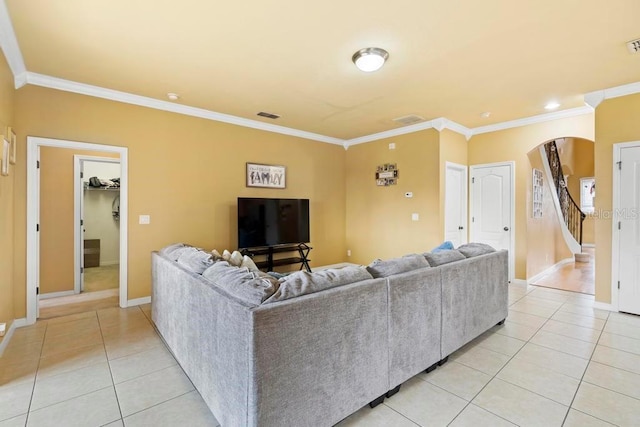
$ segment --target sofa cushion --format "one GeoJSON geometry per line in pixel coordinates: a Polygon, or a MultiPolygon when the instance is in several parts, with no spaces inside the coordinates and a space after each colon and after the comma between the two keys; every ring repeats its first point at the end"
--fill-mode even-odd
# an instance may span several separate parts
{"type": "Polygon", "coordinates": [[[204,271],[202,275],[217,286],[230,294],[251,305],[258,306],[275,292],[279,285],[277,281],[269,276],[265,273],[251,271],[245,267],[236,267],[231,265],[226,261],[218,261],[204,271]]]}
{"type": "Polygon", "coordinates": [[[211,253],[192,247],[188,247],[181,251],[177,259],[177,263],[198,274],[201,274],[214,263],[211,253]]]}
{"type": "Polygon", "coordinates": [[[430,265],[434,267],[445,264],[466,259],[466,258],[462,253],[457,250],[444,250],[434,253],[428,252],[423,254],[426,259],[430,265]]]}
{"type": "Polygon", "coordinates": [[[429,267],[430,263],[426,260],[424,256],[417,254],[410,254],[402,257],[386,260],[375,259],[367,268],[370,274],[375,278],[384,278],[396,274],[398,274],[421,268],[429,267]]]}
{"type": "Polygon", "coordinates": [[[183,252],[185,248],[192,247],[182,243],[176,243],[167,246],[161,249],[159,253],[176,262],[179,256],[183,252]]]}
{"type": "Polygon", "coordinates": [[[460,252],[466,257],[468,258],[486,254],[491,253],[496,251],[493,247],[487,244],[481,243],[469,243],[460,246],[456,249],[460,252]]]}
{"type": "Polygon", "coordinates": [[[333,269],[328,269],[313,273],[305,271],[300,271],[279,279],[280,286],[271,297],[264,302],[266,304],[285,300],[296,297],[313,293],[332,288],[373,278],[369,272],[364,267],[358,266],[348,266],[343,268],[333,269]]]}
{"type": "Polygon", "coordinates": [[[431,253],[436,253],[445,250],[449,250],[454,249],[453,243],[450,241],[445,241],[437,247],[431,250],[431,253]]]}

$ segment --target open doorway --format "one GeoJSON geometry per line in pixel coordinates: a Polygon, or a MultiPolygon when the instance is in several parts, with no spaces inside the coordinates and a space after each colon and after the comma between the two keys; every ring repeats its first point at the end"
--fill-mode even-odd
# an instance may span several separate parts
{"type": "MultiPolygon", "coordinates": [[[[27,137],[27,323],[33,323],[38,317],[51,317],[111,306],[127,307],[127,204],[127,148],[42,138],[27,137]],[[89,277],[90,284],[86,283],[87,276],[83,278],[85,243],[90,240],[100,240],[99,246],[89,243],[86,248],[98,266],[110,271],[97,278],[102,284],[97,283],[89,277]],[[85,208],[101,210],[107,209],[98,228],[95,224],[87,224],[81,212],[85,208]],[[96,186],[94,190],[85,190],[84,180],[88,181],[92,177],[103,180],[107,185],[96,186]],[[82,167],[90,165],[91,159],[99,169],[89,170],[81,178],[80,171],[82,167]],[[52,305],[54,313],[41,313],[41,309],[49,311],[52,305]],[[100,237],[105,230],[110,236],[100,237]]],[[[96,220],[97,213],[91,213],[92,220],[96,220]]]]}

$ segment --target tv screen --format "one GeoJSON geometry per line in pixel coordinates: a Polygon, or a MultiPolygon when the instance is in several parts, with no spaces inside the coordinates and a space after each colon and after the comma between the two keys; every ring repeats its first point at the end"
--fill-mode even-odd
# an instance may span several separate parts
{"type": "Polygon", "coordinates": [[[309,221],[309,199],[277,199],[255,198],[238,198],[238,248],[249,248],[299,243],[306,243],[310,242],[309,221]]]}

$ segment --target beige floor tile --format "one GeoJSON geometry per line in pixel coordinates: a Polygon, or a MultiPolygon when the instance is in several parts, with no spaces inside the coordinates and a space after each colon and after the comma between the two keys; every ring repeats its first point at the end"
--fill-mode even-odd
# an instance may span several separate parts
{"type": "Polygon", "coordinates": [[[24,361],[28,359],[37,359],[40,357],[43,345],[42,342],[28,342],[14,345],[14,343],[10,341],[3,354],[0,360],[3,363],[11,364],[24,361]]]}
{"type": "Polygon", "coordinates": [[[596,362],[632,372],[640,375],[640,355],[634,354],[604,346],[598,345],[591,360],[596,362]]]}
{"type": "Polygon", "coordinates": [[[603,332],[598,344],[636,354],[640,355],[640,340],[634,338],[630,338],[625,336],[603,332]]]}
{"type": "Polygon", "coordinates": [[[640,339],[640,327],[624,323],[616,322],[608,322],[604,328],[604,332],[612,333],[618,335],[626,336],[627,337],[636,339],[640,339]]]}
{"type": "Polygon", "coordinates": [[[2,359],[0,359],[0,390],[6,387],[24,383],[33,383],[38,368],[39,360],[34,358],[19,361],[15,361],[11,363],[7,363],[2,359]]]}
{"type": "Polygon", "coordinates": [[[532,338],[530,342],[536,344],[586,359],[589,359],[596,345],[592,343],[571,338],[553,333],[540,331],[532,338]]]}
{"type": "Polygon", "coordinates": [[[0,390],[0,420],[6,420],[27,413],[31,399],[33,384],[29,383],[23,383],[15,385],[4,387],[0,390]]]}
{"type": "Polygon", "coordinates": [[[31,410],[35,410],[49,406],[60,402],[78,397],[104,388],[113,385],[108,363],[102,361],[102,363],[71,371],[58,375],[42,379],[38,378],[36,381],[31,406],[31,410]]]}
{"type": "Polygon", "coordinates": [[[334,427],[386,427],[390,426],[407,427],[416,427],[418,425],[408,419],[392,409],[385,405],[381,404],[372,409],[367,405],[335,425],[334,427]]]}
{"type": "Polygon", "coordinates": [[[589,365],[584,376],[583,381],[629,396],[640,400],[640,375],[630,372],[592,361],[589,365]]]}
{"type": "Polygon", "coordinates": [[[512,322],[508,320],[502,325],[497,325],[492,328],[491,331],[501,335],[503,335],[518,339],[524,341],[528,341],[538,330],[538,328],[534,327],[527,326],[512,322]]]}
{"type": "Polygon", "coordinates": [[[605,324],[605,320],[599,319],[593,318],[595,317],[583,316],[566,312],[559,311],[553,315],[551,319],[580,326],[597,330],[602,330],[605,324]]]}
{"type": "Polygon", "coordinates": [[[177,363],[173,357],[166,348],[162,345],[150,349],[142,352],[109,361],[114,383],[117,384],[163,369],[176,365],[177,363]]]}
{"type": "Polygon", "coordinates": [[[42,357],[47,357],[59,353],[82,347],[102,344],[103,342],[102,336],[99,330],[87,330],[70,335],[66,335],[50,339],[46,336],[42,350],[42,357]]]}
{"type": "Polygon", "coordinates": [[[580,383],[579,380],[543,367],[518,359],[513,359],[495,377],[523,388],[567,406],[571,404],[576,391],[580,383]]]}
{"type": "Polygon", "coordinates": [[[428,374],[419,374],[420,378],[435,385],[468,401],[472,400],[479,391],[491,380],[491,376],[466,366],[455,361],[451,361],[428,374]]]}
{"type": "Polygon", "coordinates": [[[472,404],[470,404],[461,412],[449,426],[450,427],[514,427],[516,425],[492,413],[472,404]]]}
{"type": "Polygon", "coordinates": [[[475,346],[463,352],[453,354],[450,360],[460,363],[489,375],[493,376],[510,360],[510,356],[505,355],[479,346],[475,346]]]}
{"type": "Polygon", "coordinates": [[[149,335],[137,339],[127,336],[105,343],[108,359],[112,360],[134,354],[164,345],[161,339],[155,334],[149,335]]]}
{"type": "Polygon", "coordinates": [[[529,295],[532,297],[539,299],[544,299],[557,302],[564,303],[568,300],[569,294],[565,291],[557,291],[552,289],[542,288],[537,288],[532,291],[529,295]]]}
{"type": "Polygon", "coordinates": [[[83,318],[63,323],[51,324],[47,327],[46,334],[46,341],[49,341],[53,339],[57,339],[66,335],[76,334],[81,332],[90,331],[95,331],[99,330],[99,326],[96,316],[93,317],[83,318]]]}
{"type": "Polygon", "coordinates": [[[510,310],[507,318],[507,322],[519,324],[535,328],[541,328],[548,319],[546,317],[542,317],[516,311],[510,310]]]}
{"type": "Polygon", "coordinates": [[[179,366],[174,366],[125,382],[115,385],[121,410],[124,417],[128,416],[179,396],[188,392],[194,389],[192,384],[179,366]]]}
{"type": "Polygon", "coordinates": [[[592,317],[599,319],[606,320],[608,317],[610,312],[605,310],[595,309],[595,308],[582,305],[570,304],[568,303],[563,305],[560,309],[560,311],[583,316],[592,317]]]}
{"type": "Polygon", "coordinates": [[[538,304],[534,302],[526,301],[525,302],[524,298],[509,307],[510,310],[517,311],[537,316],[544,317],[550,317],[556,312],[557,308],[553,308],[543,305],[538,304]]]}
{"type": "Polygon", "coordinates": [[[155,334],[155,330],[150,322],[145,318],[143,319],[136,319],[117,324],[108,327],[104,327],[101,329],[105,341],[115,340],[127,336],[141,336],[155,334]]]}
{"type": "Polygon", "coordinates": [[[30,327],[25,327],[17,328],[14,332],[10,342],[13,345],[21,345],[31,343],[41,343],[43,342],[46,330],[46,324],[44,324],[43,327],[36,327],[38,328],[30,327]]]}
{"type": "Polygon", "coordinates": [[[566,297],[561,298],[563,301],[552,300],[545,298],[541,298],[537,296],[534,289],[534,291],[525,296],[522,300],[525,303],[529,303],[557,310],[564,304],[566,297]]]}
{"type": "Polygon", "coordinates": [[[528,343],[515,355],[514,360],[524,361],[553,371],[562,374],[569,376],[575,379],[581,379],[588,364],[588,360],[534,344],[528,343]]]}
{"type": "Polygon", "coordinates": [[[593,343],[596,343],[600,337],[601,331],[554,320],[550,319],[542,328],[542,331],[554,333],[560,335],[577,339],[593,343]]]}
{"type": "Polygon", "coordinates": [[[46,320],[47,325],[53,325],[87,318],[96,317],[96,311],[88,311],[86,312],[57,317],[46,320]]]}
{"type": "Polygon", "coordinates": [[[38,410],[30,412],[27,427],[74,427],[103,426],[121,418],[113,386],[104,389],[100,390],[38,410]]]}
{"type": "Polygon", "coordinates": [[[572,295],[568,298],[567,303],[575,305],[579,305],[583,306],[592,307],[595,300],[595,295],[590,295],[579,293],[572,293],[572,295]]]}
{"type": "Polygon", "coordinates": [[[498,379],[493,379],[472,402],[476,405],[520,426],[561,426],[568,409],[568,407],[524,389],[498,379]]]}
{"type": "Polygon", "coordinates": [[[477,345],[479,346],[508,356],[512,356],[524,346],[525,341],[494,333],[489,333],[477,340],[477,345]]]}
{"type": "Polygon", "coordinates": [[[611,322],[621,323],[640,328],[640,316],[623,313],[617,312],[610,312],[608,320],[611,322]]]}
{"type": "Polygon", "coordinates": [[[570,409],[570,410],[562,427],[606,427],[613,426],[613,424],[608,423],[574,409],[570,409]]]}
{"type": "Polygon", "coordinates": [[[121,324],[145,320],[146,318],[142,312],[138,307],[132,307],[124,309],[115,307],[97,311],[97,315],[100,322],[101,328],[107,328],[121,324]]]}
{"type": "Polygon", "coordinates": [[[124,427],[124,421],[121,419],[108,424],[107,424],[101,427],[124,427]]]}
{"type": "Polygon", "coordinates": [[[200,396],[196,391],[193,391],[128,417],[124,420],[127,427],[133,427],[137,426],[144,427],[149,426],[160,427],[165,426],[214,427],[220,425],[208,408],[200,396]]]}
{"type": "Polygon", "coordinates": [[[107,361],[105,350],[103,344],[75,348],[67,351],[63,351],[40,359],[40,364],[38,368],[38,379],[46,378],[86,367],[107,361]]]}
{"type": "Polygon", "coordinates": [[[467,405],[466,401],[444,390],[418,378],[414,377],[403,384],[401,390],[390,399],[386,400],[385,404],[421,426],[441,426],[446,425],[452,421],[462,410],[467,405]]]}
{"type": "Polygon", "coordinates": [[[611,423],[622,426],[637,426],[640,419],[640,400],[636,399],[584,382],[580,386],[572,407],[580,411],[611,423]]]}
{"type": "Polygon", "coordinates": [[[2,421],[0,421],[0,427],[24,427],[26,424],[27,418],[27,414],[25,414],[17,417],[2,421]]]}

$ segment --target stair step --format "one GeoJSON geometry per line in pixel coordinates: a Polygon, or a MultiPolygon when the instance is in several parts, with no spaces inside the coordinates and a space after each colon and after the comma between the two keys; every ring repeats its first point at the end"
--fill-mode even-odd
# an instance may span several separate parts
{"type": "Polygon", "coordinates": [[[577,262],[581,262],[585,263],[590,262],[591,257],[590,254],[586,253],[576,253],[575,256],[575,261],[577,262]]]}

